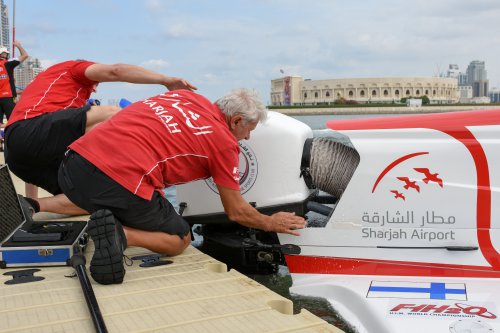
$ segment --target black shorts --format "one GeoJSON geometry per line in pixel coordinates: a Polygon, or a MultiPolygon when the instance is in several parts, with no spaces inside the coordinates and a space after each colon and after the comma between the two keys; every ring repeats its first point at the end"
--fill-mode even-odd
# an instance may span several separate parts
{"type": "Polygon", "coordinates": [[[24,181],[38,186],[55,195],[62,193],[57,180],[59,166],[69,145],[85,133],[87,119],[86,113],[91,107],[87,105],[81,108],[67,109],[42,115],[37,117],[16,122],[6,128],[5,139],[5,160],[12,172],[24,181]]]}
{"type": "Polygon", "coordinates": [[[69,150],[59,170],[59,183],[65,195],[75,204],[91,213],[101,209],[109,209],[118,220],[124,225],[132,228],[149,231],[161,231],[173,235],[177,235],[182,238],[190,232],[190,228],[188,224],[175,210],[169,201],[155,190],[151,201],[146,200],[132,193],[109,177],[100,170],[77,153],[69,150]]]}
{"type": "Polygon", "coordinates": [[[7,119],[8,120],[15,106],[14,98],[12,97],[3,97],[5,98],[0,98],[0,123],[3,119],[3,118],[4,113],[7,119]]]}

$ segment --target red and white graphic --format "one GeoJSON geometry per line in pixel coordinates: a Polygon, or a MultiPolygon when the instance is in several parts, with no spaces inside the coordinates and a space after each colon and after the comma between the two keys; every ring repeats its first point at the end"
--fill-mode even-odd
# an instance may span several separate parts
{"type": "Polygon", "coordinates": [[[443,187],[443,183],[442,179],[437,177],[440,174],[436,173],[431,173],[428,168],[414,168],[415,171],[425,174],[423,175],[426,177],[421,180],[426,184],[430,183],[428,182],[433,182],[437,183],[440,187],[443,187]]]}
{"type": "MultiPolygon", "coordinates": [[[[417,176],[412,179],[407,176],[399,176],[395,178],[404,183],[403,188],[408,191],[408,190],[413,189],[417,192],[420,193],[421,186],[416,183],[421,180],[425,184],[427,185],[432,182],[437,184],[443,189],[443,180],[437,176],[440,174],[436,172],[434,173],[429,170],[429,168],[418,167],[412,169],[421,174],[425,177],[419,180],[417,176]]],[[[386,175],[394,168],[403,162],[415,157],[430,154],[427,152],[416,152],[401,157],[397,159],[391,163],[380,173],[373,186],[372,193],[374,193],[377,186],[384,177],[386,175]]],[[[401,199],[405,200],[406,198],[403,193],[402,193],[397,190],[390,190],[391,193],[395,194],[394,199],[401,199]]]]}
{"type": "Polygon", "coordinates": [[[396,190],[392,190],[389,192],[391,192],[395,195],[395,199],[401,198],[399,199],[405,200],[405,196],[403,194],[396,190]]]}
{"type": "Polygon", "coordinates": [[[403,187],[407,190],[411,188],[415,189],[418,192],[420,192],[420,188],[416,183],[416,181],[409,181],[411,180],[407,177],[397,177],[397,179],[402,181],[406,183],[405,184],[403,187]]]}

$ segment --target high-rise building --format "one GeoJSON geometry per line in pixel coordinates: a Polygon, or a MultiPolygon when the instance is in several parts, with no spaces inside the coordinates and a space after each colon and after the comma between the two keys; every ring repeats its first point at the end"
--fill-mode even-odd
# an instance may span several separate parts
{"type": "Polygon", "coordinates": [[[449,67],[447,72],[446,77],[453,78],[458,78],[459,73],[460,74],[459,70],[459,66],[456,64],[449,64],[449,67]]]}
{"type": "Polygon", "coordinates": [[[500,103],[500,88],[493,88],[489,93],[489,95],[491,103],[500,103]]]}
{"type": "Polygon", "coordinates": [[[467,69],[467,74],[469,82],[480,81],[486,81],[487,79],[487,72],[485,68],[485,63],[484,61],[474,60],[475,61],[471,61],[467,69]]]}
{"type": "Polygon", "coordinates": [[[460,72],[457,77],[458,81],[458,85],[461,86],[467,86],[469,85],[467,79],[467,74],[465,73],[460,72]]]}
{"type": "Polygon", "coordinates": [[[488,97],[488,88],[489,82],[487,78],[487,72],[485,68],[485,61],[473,60],[469,65],[467,69],[467,78],[468,84],[472,86],[473,90],[473,97],[488,97]]]}
{"type": "Polygon", "coordinates": [[[8,15],[8,10],[6,5],[3,0],[0,0],[0,45],[3,46],[7,47],[10,52],[10,39],[8,15]]]}
{"type": "Polygon", "coordinates": [[[456,78],[459,86],[466,86],[470,85],[467,80],[467,74],[462,72],[459,70],[459,66],[456,64],[449,64],[449,67],[445,77],[450,78],[456,78]]]}
{"type": "Polygon", "coordinates": [[[15,85],[20,89],[24,89],[33,79],[36,76],[44,70],[41,65],[40,61],[36,58],[30,58],[25,61],[15,68],[14,71],[15,85]]]}

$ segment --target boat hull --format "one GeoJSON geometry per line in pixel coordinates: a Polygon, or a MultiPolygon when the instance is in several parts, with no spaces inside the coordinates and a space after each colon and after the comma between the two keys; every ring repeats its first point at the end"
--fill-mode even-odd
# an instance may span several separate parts
{"type": "Polygon", "coordinates": [[[500,296],[500,281],[496,279],[472,278],[448,278],[389,276],[331,275],[317,274],[297,274],[292,274],[293,285],[290,289],[291,293],[327,299],[343,318],[359,332],[391,333],[436,332],[500,332],[500,325],[498,307],[500,296]]]}

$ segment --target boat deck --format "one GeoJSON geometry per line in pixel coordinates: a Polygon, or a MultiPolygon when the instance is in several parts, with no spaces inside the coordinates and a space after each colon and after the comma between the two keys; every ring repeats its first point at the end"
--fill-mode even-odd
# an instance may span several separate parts
{"type": "MultiPolygon", "coordinates": [[[[122,285],[99,285],[89,278],[109,332],[298,332],[343,332],[306,310],[294,315],[292,302],[233,269],[228,271],[225,265],[191,246],[181,255],[160,260],[172,260],[171,264],[153,267],[141,267],[142,260],[128,260],[127,272],[122,285]]],[[[38,271],[33,275],[45,278],[40,281],[11,285],[4,284],[13,277],[4,273],[27,268],[8,268],[0,270],[0,332],[95,332],[79,280],[74,274],[73,268],[66,266],[54,267],[37,267],[38,271]]],[[[147,249],[131,247],[124,253],[129,257],[151,254],[147,249]]],[[[90,240],[86,250],[86,258],[89,263],[93,250],[93,244],[90,240]]],[[[18,193],[24,193],[24,184],[13,176],[18,193]]],[[[45,219],[49,217],[60,220],[61,216],[36,214],[35,219],[45,219]]],[[[47,194],[41,191],[41,197],[47,194]]]]}

